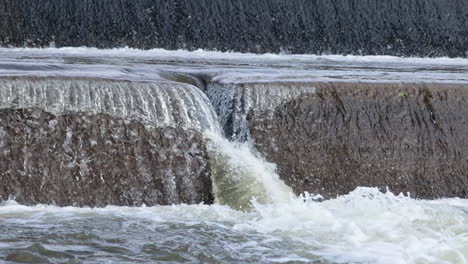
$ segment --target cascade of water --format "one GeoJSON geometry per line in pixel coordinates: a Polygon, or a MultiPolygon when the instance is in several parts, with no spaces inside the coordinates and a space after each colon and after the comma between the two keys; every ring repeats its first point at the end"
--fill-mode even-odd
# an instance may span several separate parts
{"type": "MultiPolygon", "coordinates": [[[[225,204],[237,209],[249,209],[253,198],[262,203],[283,201],[289,198],[293,191],[281,181],[276,173],[274,164],[268,163],[247,143],[231,142],[223,138],[216,114],[208,98],[201,90],[190,84],[173,82],[133,82],[90,79],[62,79],[23,78],[21,79],[0,79],[0,109],[38,109],[57,116],[80,113],[104,114],[131,121],[138,121],[150,128],[161,128],[168,127],[192,129],[199,132],[204,132],[211,169],[213,191],[216,203],[225,204]]],[[[174,176],[163,176],[166,193],[175,196],[167,201],[178,201],[177,186],[182,183],[190,193],[195,189],[187,187],[193,185],[184,178],[193,180],[192,174],[199,175],[188,164],[174,164],[170,162],[162,162],[158,170],[169,171],[168,175],[179,174],[179,170],[183,169],[187,176],[180,179],[174,176]]],[[[64,149],[53,153],[67,154],[75,141],[82,142],[86,135],[67,127],[66,139],[60,137],[54,140],[65,140],[64,149]],[[78,137],[74,141],[71,137],[78,137]]],[[[78,152],[72,152],[68,155],[77,160],[69,161],[73,164],[86,157],[87,163],[104,162],[104,160],[92,161],[95,157],[91,150],[97,143],[91,143],[90,150],[85,146],[76,146],[78,152]]],[[[186,152],[196,152],[184,148],[170,150],[165,146],[156,144],[150,148],[158,148],[158,152],[173,156],[183,155],[187,161],[192,160],[186,152]]],[[[99,167],[87,168],[81,160],[79,166],[80,177],[97,173],[108,173],[99,171],[99,167]],[[84,173],[91,170],[94,173],[84,173]]],[[[138,173],[133,177],[146,177],[149,171],[157,172],[153,167],[139,164],[137,168],[138,173]]],[[[173,138],[170,144],[175,148],[181,147],[180,139],[173,138]]],[[[225,109],[223,98],[216,98],[212,95],[220,108],[225,109]]],[[[141,154],[137,160],[145,160],[152,157],[141,154]]],[[[131,165],[124,168],[129,173],[133,173],[131,165]]],[[[49,170],[56,165],[46,162],[49,170]]],[[[26,167],[38,167],[34,162],[26,167]]],[[[117,137],[118,131],[113,131],[111,135],[117,137]]],[[[205,149],[199,146],[191,146],[195,148],[205,149]]],[[[110,174],[108,178],[113,178],[115,174],[110,174]]],[[[104,146],[101,151],[107,151],[104,146]]],[[[256,100],[250,98],[242,100],[256,100]]],[[[134,149],[135,153],[141,151],[134,149]]],[[[222,114],[221,119],[226,118],[222,114]]]]}
{"type": "Polygon", "coordinates": [[[216,115],[204,93],[192,85],[171,82],[132,82],[97,79],[31,78],[0,79],[0,179],[2,183],[0,199],[5,199],[10,195],[16,195],[20,202],[29,204],[54,202],[60,205],[87,206],[161,204],[212,202],[211,182],[208,160],[201,131],[219,131],[216,115]]]}
{"type": "Polygon", "coordinates": [[[274,84],[270,83],[222,83],[222,81],[215,81],[210,83],[207,88],[207,94],[211,101],[217,113],[222,127],[227,138],[239,141],[250,141],[250,133],[247,118],[249,112],[260,112],[272,109],[285,102],[304,95],[305,94],[315,94],[316,88],[313,83],[306,84],[298,83],[278,83],[274,84]]]}
{"type": "Polygon", "coordinates": [[[276,172],[276,168],[275,164],[269,163],[262,158],[259,154],[254,151],[252,146],[247,143],[235,142],[229,141],[218,134],[214,133],[205,133],[205,136],[208,140],[208,150],[211,160],[210,160],[213,185],[213,191],[216,203],[228,205],[236,209],[247,210],[251,208],[253,199],[260,203],[272,203],[285,201],[294,195],[292,189],[281,180],[276,172]]]}
{"type": "Polygon", "coordinates": [[[213,82],[208,85],[207,94],[216,110],[226,138],[222,137],[219,133],[204,133],[208,141],[208,150],[211,158],[210,162],[213,182],[213,190],[216,202],[220,204],[227,204],[236,209],[247,210],[251,208],[252,197],[261,203],[271,203],[284,201],[294,195],[292,189],[281,180],[276,172],[276,164],[269,163],[262,158],[260,154],[255,151],[251,143],[247,118],[248,111],[262,111],[276,107],[284,101],[301,95],[305,93],[314,93],[316,88],[312,85],[281,84],[277,85],[259,84],[224,84],[213,82]]]}
{"type": "Polygon", "coordinates": [[[223,85],[216,82],[208,84],[207,94],[211,101],[218,115],[219,121],[225,136],[230,139],[241,141],[248,141],[249,137],[249,133],[246,118],[246,113],[244,103],[245,98],[242,93],[242,89],[240,89],[235,85],[223,85]]]}
{"type": "Polygon", "coordinates": [[[202,92],[191,85],[172,82],[133,82],[84,79],[0,79],[0,108],[38,108],[55,115],[71,112],[80,112],[103,113],[122,118],[127,118],[139,121],[150,127],[167,127],[167,126],[188,128],[200,131],[210,130],[215,131],[219,129],[216,115],[210,106],[210,102],[202,92]]]}
{"type": "MultiPolygon", "coordinates": [[[[204,105],[214,113],[213,107],[218,109],[218,119],[221,123],[221,127],[226,128],[230,122],[237,122],[231,127],[238,130],[239,135],[230,137],[235,141],[230,141],[223,136],[221,130],[215,125],[216,129],[206,129],[204,135],[207,142],[207,148],[210,159],[213,192],[216,203],[228,205],[234,208],[242,210],[249,210],[252,206],[253,199],[261,203],[271,203],[284,201],[294,195],[292,189],[279,179],[275,165],[266,161],[255,150],[248,140],[248,127],[245,115],[245,110],[241,101],[245,101],[250,109],[263,109],[267,107],[273,107],[284,99],[305,91],[302,89],[297,89],[292,92],[288,91],[282,87],[273,87],[273,91],[269,91],[267,86],[261,86],[260,91],[272,97],[270,101],[261,101],[260,96],[255,88],[247,91],[248,96],[242,96],[236,86],[216,86],[212,84],[207,92],[212,104],[204,105]]],[[[186,84],[187,77],[181,81],[174,75],[172,79],[186,84]]],[[[196,77],[189,80],[198,80],[196,77]]],[[[225,135],[229,135],[225,130],[225,135]]],[[[308,92],[310,89],[305,88],[308,92]]]]}

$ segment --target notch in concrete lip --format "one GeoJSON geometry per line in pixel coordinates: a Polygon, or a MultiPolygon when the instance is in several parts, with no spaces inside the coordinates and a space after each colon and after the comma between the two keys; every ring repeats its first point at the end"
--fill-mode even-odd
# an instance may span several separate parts
{"type": "Polygon", "coordinates": [[[207,80],[208,77],[206,76],[199,75],[195,74],[191,74],[176,72],[163,72],[159,75],[164,79],[180,83],[183,83],[195,86],[204,91],[206,90],[207,80]]]}

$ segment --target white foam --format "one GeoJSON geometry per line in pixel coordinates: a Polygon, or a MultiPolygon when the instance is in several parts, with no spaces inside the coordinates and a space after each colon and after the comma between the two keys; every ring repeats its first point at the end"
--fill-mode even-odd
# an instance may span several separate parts
{"type": "Polygon", "coordinates": [[[258,54],[251,53],[229,52],[211,51],[199,49],[194,51],[182,50],[151,49],[147,50],[136,49],[127,47],[108,49],[101,49],[90,47],[70,47],[54,48],[50,47],[48,48],[0,48],[0,52],[17,53],[23,56],[32,55],[71,55],[92,56],[115,57],[141,57],[145,58],[152,57],[167,57],[187,59],[200,58],[207,58],[224,60],[228,59],[243,60],[256,60],[297,61],[305,61],[322,60],[350,62],[375,62],[398,63],[426,63],[446,65],[466,65],[468,62],[468,58],[460,58],[438,57],[433,58],[425,57],[402,57],[382,55],[369,56],[349,55],[320,55],[298,54],[274,54],[270,53],[258,54]]]}
{"type": "MultiPolygon", "coordinates": [[[[449,199],[433,201],[411,199],[402,195],[397,196],[390,193],[382,193],[372,188],[359,188],[349,194],[328,201],[318,202],[309,196],[294,198],[271,204],[254,203],[254,210],[250,212],[241,212],[222,205],[184,205],[143,207],[139,208],[110,206],[100,209],[47,206],[42,205],[31,207],[19,205],[13,201],[6,202],[0,208],[0,220],[21,221],[25,224],[47,222],[47,219],[67,219],[71,221],[75,218],[102,216],[111,219],[118,217],[123,225],[127,221],[149,221],[155,223],[184,223],[187,228],[198,223],[204,223],[220,232],[220,237],[228,230],[236,232],[236,236],[248,236],[255,233],[264,234],[262,240],[252,241],[250,246],[259,247],[260,252],[266,245],[273,246],[280,241],[291,241],[290,246],[276,249],[284,254],[283,261],[310,261],[319,259],[334,263],[373,263],[384,264],[451,263],[467,263],[468,255],[468,199],[449,199]],[[454,200],[457,205],[453,206],[454,200]]],[[[283,258],[277,258],[273,261],[279,261],[283,258]]]]}
{"type": "MultiPolygon", "coordinates": [[[[320,203],[312,201],[308,198],[292,200],[286,203],[270,205],[255,204],[255,208],[261,216],[258,221],[239,224],[235,227],[244,230],[252,229],[265,233],[279,232],[304,243],[305,247],[310,246],[314,254],[335,262],[342,263],[356,262],[361,263],[467,263],[468,255],[468,212],[459,208],[451,206],[451,202],[440,200],[436,206],[433,201],[415,200],[402,195],[396,196],[391,193],[382,193],[373,188],[358,188],[350,194],[320,203]]],[[[457,201],[468,206],[468,200],[460,200],[457,201]]]]}
{"type": "Polygon", "coordinates": [[[254,151],[253,147],[247,143],[231,142],[224,138],[218,133],[204,133],[208,141],[207,147],[210,158],[210,162],[212,174],[213,191],[216,203],[228,205],[234,208],[241,209],[247,209],[251,207],[251,203],[252,197],[262,203],[273,203],[285,201],[294,196],[292,189],[281,180],[276,172],[276,168],[275,164],[270,163],[263,159],[259,154],[254,151]]]}

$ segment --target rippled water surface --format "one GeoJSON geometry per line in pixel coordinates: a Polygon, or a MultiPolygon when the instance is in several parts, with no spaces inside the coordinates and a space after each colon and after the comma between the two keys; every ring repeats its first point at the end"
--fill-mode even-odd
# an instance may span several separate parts
{"type": "Polygon", "coordinates": [[[316,201],[311,197],[291,198],[288,202],[265,205],[256,204],[252,212],[242,212],[218,205],[180,205],[132,208],[128,207],[108,207],[99,209],[47,206],[26,207],[9,200],[0,207],[0,259],[6,262],[41,263],[134,263],[138,262],[247,263],[418,263],[466,263],[468,258],[468,199],[449,199],[432,201],[418,200],[382,192],[369,188],[358,188],[350,194],[322,202],[316,201]]]}
{"type": "Polygon", "coordinates": [[[411,82],[468,83],[468,59],[460,58],[404,58],[388,56],[291,55],[284,55],[266,54],[262,55],[200,51],[191,52],[185,51],[171,51],[156,49],[147,51],[130,49],[115,49],[101,50],[93,48],[52,48],[42,49],[0,48],[0,76],[50,76],[91,77],[133,80],[159,80],[164,79],[164,73],[169,72],[187,73],[208,76],[217,81],[229,83],[287,81],[352,81],[381,82],[411,82]]]}

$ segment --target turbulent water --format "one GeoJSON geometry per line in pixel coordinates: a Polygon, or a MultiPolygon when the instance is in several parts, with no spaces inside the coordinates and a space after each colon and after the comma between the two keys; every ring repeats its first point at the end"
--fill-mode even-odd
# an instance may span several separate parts
{"type": "Polygon", "coordinates": [[[185,205],[142,207],[109,207],[98,209],[66,207],[62,208],[50,205],[42,205],[31,207],[22,206],[13,201],[5,202],[0,208],[0,258],[5,261],[29,263],[132,263],[140,262],[243,263],[444,263],[466,263],[468,258],[468,201],[460,199],[453,199],[430,201],[411,199],[402,195],[396,196],[390,193],[382,193],[372,188],[360,188],[347,195],[321,202],[317,201],[311,196],[302,197],[265,205],[254,202],[254,210],[250,212],[238,211],[222,205],[185,205]]]}
{"type": "Polygon", "coordinates": [[[279,175],[275,173],[275,165],[267,162],[246,143],[230,142],[226,139],[215,133],[205,133],[209,141],[208,148],[211,158],[211,164],[213,187],[213,191],[216,203],[226,205],[239,210],[248,210],[252,209],[252,198],[263,204],[281,202],[285,201],[289,198],[294,196],[292,189],[279,179],[279,175]]]}
{"type": "Polygon", "coordinates": [[[285,98],[291,99],[306,93],[315,93],[315,85],[295,87],[267,85],[268,82],[312,82],[316,81],[377,82],[468,83],[468,59],[438,59],[379,57],[303,56],[264,55],[153,50],[145,51],[125,49],[104,51],[84,48],[64,49],[0,49],[0,109],[38,108],[55,115],[71,112],[105,113],[111,116],[136,120],[150,127],[175,127],[193,129],[203,133],[210,164],[215,204],[127,207],[109,206],[102,208],[59,207],[54,205],[23,206],[13,198],[0,204],[0,263],[158,263],[162,262],[221,263],[468,263],[468,199],[418,200],[370,188],[359,188],[348,194],[324,201],[319,194],[294,195],[290,187],[280,180],[274,164],[267,162],[248,141],[245,109],[262,110],[276,106],[285,98]],[[231,142],[224,138],[218,122],[227,134],[229,103],[238,99],[239,90],[247,94],[231,131],[234,135],[231,139],[241,139],[248,142],[231,142]],[[224,97],[218,94],[222,87],[233,92],[224,97]],[[249,84],[248,88],[236,90],[238,85],[249,84]]]}

